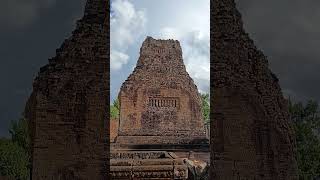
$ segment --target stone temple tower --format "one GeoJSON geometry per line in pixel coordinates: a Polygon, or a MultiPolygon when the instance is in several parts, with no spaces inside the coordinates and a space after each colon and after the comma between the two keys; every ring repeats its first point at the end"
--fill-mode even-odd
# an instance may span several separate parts
{"type": "Polygon", "coordinates": [[[123,84],[119,93],[120,107],[120,118],[119,135],[117,139],[117,143],[124,144],[188,144],[198,143],[206,139],[202,114],[201,99],[196,86],[187,72],[183,61],[181,48],[179,42],[175,40],[156,40],[151,37],[147,37],[143,43],[140,52],[140,56],[136,66],[133,72],[123,84]]]}

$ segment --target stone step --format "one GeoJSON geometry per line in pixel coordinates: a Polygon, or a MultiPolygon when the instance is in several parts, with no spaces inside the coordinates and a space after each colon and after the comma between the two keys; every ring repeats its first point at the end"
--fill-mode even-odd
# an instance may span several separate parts
{"type": "Polygon", "coordinates": [[[112,144],[111,147],[111,149],[125,150],[130,151],[140,150],[141,151],[168,151],[172,152],[179,151],[186,151],[205,152],[209,152],[210,150],[210,145],[208,144],[164,144],[158,144],[146,145],[148,144],[143,145],[125,144],[112,144]]]}
{"type": "Polygon", "coordinates": [[[133,151],[111,151],[111,160],[110,173],[111,179],[150,179],[148,180],[156,179],[160,180],[173,179],[188,179],[188,170],[187,165],[185,165],[182,159],[176,157],[173,153],[169,153],[164,151],[133,151]],[[154,159],[144,159],[147,157],[151,157],[154,159]]]}
{"type": "Polygon", "coordinates": [[[183,165],[183,159],[111,159],[110,162],[111,166],[144,166],[161,165],[183,165]]]}

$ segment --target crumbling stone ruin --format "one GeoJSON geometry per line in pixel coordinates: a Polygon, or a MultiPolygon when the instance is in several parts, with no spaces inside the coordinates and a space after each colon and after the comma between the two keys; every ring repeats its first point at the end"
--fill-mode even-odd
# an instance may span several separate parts
{"type": "Polygon", "coordinates": [[[276,76],[269,70],[267,59],[261,51],[257,50],[253,42],[244,31],[240,14],[237,10],[234,0],[215,0],[211,2],[211,36],[212,40],[211,47],[212,61],[211,59],[212,84],[211,88],[213,97],[211,101],[212,106],[211,149],[212,154],[211,159],[212,166],[211,171],[211,179],[223,179],[227,180],[234,179],[272,179],[291,180],[298,179],[297,174],[297,167],[295,159],[295,141],[291,124],[289,122],[289,117],[287,103],[283,96],[276,76]]]}
{"type": "Polygon", "coordinates": [[[132,178],[145,179],[157,178],[158,179],[186,179],[193,176],[188,169],[188,165],[190,165],[190,169],[194,169],[193,160],[187,161],[182,158],[190,149],[205,150],[203,153],[209,155],[208,141],[206,138],[202,114],[201,99],[196,86],[187,72],[182,59],[182,51],[179,42],[174,40],[157,40],[147,36],[140,50],[140,56],[136,66],[133,72],[123,84],[119,92],[120,112],[119,127],[117,136],[114,143],[111,148],[111,166],[110,175],[112,179],[128,179],[132,178]],[[179,151],[179,157],[172,152],[167,152],[167,150],[172,150],[179,151]],[[201,147],[202,144],[208,145],[205,147],[201,147]],[[148,149],[148,151],[142,151],[142,149],[148,149]],[[155,151],[160,149],[163,151],[155,151]]]}
{"type": "Polygon", "coordinates": [[[110,137],[110,143],[114,143],[116,139],[116,138],[118,135],[118,129],[119,123],[118,119],[114,119],[110,118],[110,123],[109,121],[110,127],[110,131],[109,129],[110,137]]]}
{"type": "Polygon", "coordinates": [[[64,42],[62,46],[58,49],[55,57],[49,60],[49,64],[41,68],[39,73],[33,84],[33,92],[27,103],[26,110],[26,115],[30,122],[32,142],[32,180],[57,179],[65,180],[76,179],[107,179],[109,163],[108,144],[109,112],[108,114],[109,88],[109,45],[107,41],[109,37],[108,27],[109,23],[109,10],[107,5],[109,2],[105,0],[88,0],[86,5],[84,17],[77,24],[77,26],[71,37],[64,42]]]}
{"type": "MultiPolygon", "coordinates": [[[[174,40],[156,40],[151,37],[147,37],[140,50],[140,56],[136,66],[133,72],[123,84],[119,94],[120,112],[119,127],[117,136],[114,143],[111,147],[111,167],[110,174],[112,179],[128,179],[132,178],[145,179],[186,179],[193,176],[196,172],[190,173],[187,169],[195,169],[195,165],[192,160],[186,161],[186,153],[190,150],[205,151],[197,154],[206,154],[205,159],[209,161],[209,148],[205,132],[202,114],[202,102],[196,86],[186,70],[182,57],[182,51],[179,42],[174,40]],[[171,150],[178,151],[180,157],[176,156],[171,150]],[[142,151],[142,149],[148,149],[148,151],[142,151]]],[[[208,164],[203,162],[204,167],[208,164]]]]}
{"type": "Polygon", "coordinates": [[[205,132],[202,114],[202,102],[196,86],[186,70],[182,57],[182,51],[179,42],[174,40],[157,40],[147,36],[140,50],[140,56],[136,66],[133,72],[123,84],[120,90],[119,96],[120,108],[120,120],[119,133],[117,139],[117,143],[124,144],[192,144],[201,142],[206,140],[205,132]]]}
{"type": "MultiPolygon", "coordinates": [[[[39,73],[33,84],[33,92],[27,103],[25,113],[30,124],[32,143],[32,180],[53,179],[108,179],[109,175],[119,179],[129,172],[145,179],[152,177],[167,179],[174,176],[186,179],[186,168],[195,163],[191,162],[186,166],[178,159],[186,152],[176,152],[177,157],[167,152],[139,152],[117,151],[111,154],[112,172],[109,171],[109,69],[109,12],[109,0],[87,0],[84,17],[78,23],[76,29],[57,51],[56,57],[49,60],[49,64],[40,69],[39,73]],[[142,168],[146,165],[152,168],[142,168]]],[[[236,9],[234,0],[215,0],[211,2],[212,73],[211,126],[211,158],[210,179],[297,179],[297,169],[294,157],[295,142],[291,125],[288,121],[287,103],[283,97],[276,77],[268,68],[267,58],[255,46],[243,29],[240,15],[236,9]]],[[[118,144],[158,144],[162,145],[203,143],[205,136],[201,114],[201,101],[196,87],[186,71],[182,60],[181,47],[177,41],[156,40],[149,37],[143,44],[137,66],[121,89],[120,98],[121,108],[119,134],[115,139],[118,144]],[[144,137],[141,141],[137,137],[144,137]]]]}
{"type": "Polygon", "coordinates": [[[122,151],[111,152],[111,161],[110,178],[115,180],[118,179],[129,179],[133,178],[140,179],[155,179],[162,180],[177,179],[186,180],[188,177],[188,169],[181,158],[177,157],[174,153],[169,153],[165,151],[140,151],[138,152],[122,151]]]}

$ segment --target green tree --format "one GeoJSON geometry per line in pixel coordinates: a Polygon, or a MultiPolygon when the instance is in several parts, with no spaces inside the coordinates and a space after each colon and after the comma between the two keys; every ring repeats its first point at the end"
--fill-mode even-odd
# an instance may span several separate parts
{"type": "Polygon", "coordinates": [[[0,139],[0,175],[5,176],[14,177],[15,179],[22,180],[29,179],[30,169],[30,140],[27,120],[24,118],[22,118],[17,121],[12,121],[9,131],[11,135],[11,139],[0,139]]]}
{"type": "Polygon", "coordinates": [[[22,147],[16,142],[14,142],[9,139],[1,139],[0,142],[0,175],[3,176],[7,176],[12,177],[18,180],[25,180],[29,179],[30,174],[29,163],[29,156],[28,154],[23,147],[22,147]]]}
{"type": "Polygon", "coordinates": [[[30,152],[30,144],[31,140],[29,134],[28,123],[26,119],[24,118],[22,118],[17,121],[12,121],[11,123],[11,127],[9,130],[9,131],[11,135],[11,140],[16,143],[21,147],[27,152],[30,152]]]}
{"type": "Polygon", "coordinates": [[[205,123],[209,123],[210,121],[210,98],[209,94],[201,94],[202,102],[202,107],[203,115],[205,123]]]}
{"type": "Polygon", "coordinates": [[[299,171],[299,178],[303,180],[307,180],[312,179],[320,175],[320,146],[319,131],[320,127],[319,124],[320,120],[318,103],[314,101],[309,101],[305,106],[301,103],[292,103],[290,100],[289,105],[289,110],[294,126],[297,144],[297,160],[299,171]]]}
{"type": "Polygon", "coordinates": [[[120,106],[118,98],[112,102],[114,103],[112,105],[111,103],[110,109],[110,113],[111,119],[117,119],[119,118],[120,110],[120,106]]]}

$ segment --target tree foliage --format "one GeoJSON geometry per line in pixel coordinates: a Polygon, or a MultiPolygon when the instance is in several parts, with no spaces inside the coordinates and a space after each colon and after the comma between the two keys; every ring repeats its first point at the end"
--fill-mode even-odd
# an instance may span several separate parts
{"type": "Polygon", "coordinates": [[[320,176],[320,140],[319,136],[320,124],[319,107],[317,102],[313,101],[310,101],[306,104],[299,103],[295,103],[289,102],[289,110],[294,126],[297,144],[297,160],[299,171],[299,178],[305,180],[313,179],[316,177],[320,176]]]}
{"type": "Polygon", "coordinates": [[[210,98],[209,94],[201,94],[202,102],[202,107],[203,115],[205,123],[209,123],[210,121],[210,98]]]}
{"type": "Polygon", "coordinates": [[[27,119],[22,118],[17,121],[13,121],[11,127],[9,131],[11,135],[11,139],[0,139],[0,175],[5,176],[14,177],[15,179],[24,180],[29,179],[30,172],[30,141],[28,128],[27,119]]]}
{"type": "Polygon", "coordinates": [[[9,133],[10,131],[12,141],[16,143],[25,150],[27,151],[25,152],[29,152],[30,148],[30,147],[31,142],[29,134],[28,123],[26,119],[24,118],[19,119],[21,120],[16,121],[12,121],[11,126],[10,130],[9,128],[9,133]]]}
{"type": "Polygon", "coordinates": [[[120,110],[120,106],[118,98],[112,102],[114,103],[110,105],[110,113],[111,119],[117,119],[119,118],[120,110]]]}
{"type": "Polygon", "coordinates": [[[0,140],[0,174],[1,176],[5,176],[12,177],[19,180],[25,180],[29,179],[29,156],[27,152],[16,142],[14,142],[8,139],[4,139],[0,140]]]}

